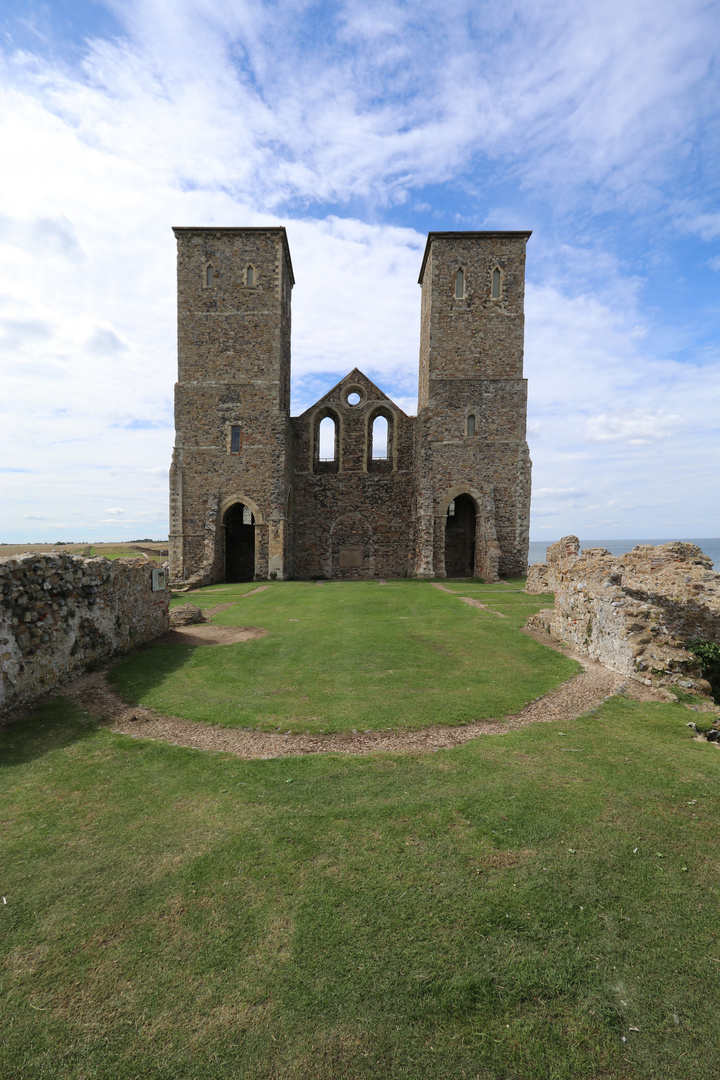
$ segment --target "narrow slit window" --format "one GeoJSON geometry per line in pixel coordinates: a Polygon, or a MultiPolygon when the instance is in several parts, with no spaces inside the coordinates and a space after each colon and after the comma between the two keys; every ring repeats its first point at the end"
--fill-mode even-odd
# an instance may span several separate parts
{"type": "Polygon", "coordinates": [[[492,273],[492,298],[497,299],[501,297],[501,273],[499,269],[495,268],[492,273]]]}
{"type": "Polygon", "coordinates": [[[373,420],[371,437],[372,443],[372,460],[387,460],[388,454],[388,429],[389,427],[387,418],[383,416],[378,416],[373,420]]]}
{"type": "Polygon", "coordinates": [[[455,278],[455,298],[463,298],[465,294],[465,278],[463,269],[458,269],[455,278]]]}
{"type": "Polygon", "coordinates": [[[231,425],[230,446],[230,452],[234,454],[239,454],[241,449],[241,429],[239,426],[231,425]]]}
{"type": "Polygon", "coordinates": [[[467,416],[466,428],[466,432],[467,436],[475,436],[476,432],[476,422],[474,413],[467,416]]]}
{"type": "Polygon", "coordinates": [[[206,287],[211,288],[214,283],[214,269],[212,265],[207,265],[205,273],[205,283],[206,287]]]}
{"type": "Polygon", "coordinates": [[[319,461],[334,461],[336,456],[336,424],[334,418],[327,416],[321,420],[318,431],[319,457],[319,461]]]}
{"type": "Polygon", "coordinates": [[[246,273],[246,282],[248,287],[254,287],[255,281],[255,272],[253,266],[248,266],[246,273]]]}

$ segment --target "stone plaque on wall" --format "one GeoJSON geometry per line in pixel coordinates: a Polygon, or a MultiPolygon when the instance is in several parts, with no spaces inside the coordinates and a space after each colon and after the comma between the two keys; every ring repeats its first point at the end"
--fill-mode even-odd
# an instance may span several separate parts
{"type": "Polygon", "coordinates": [[[351,547],[343,547],[339,549],[339,556],[338,563],[340,568],[359,568],[363,566],[363,547],[353,546],[351,547]]]}

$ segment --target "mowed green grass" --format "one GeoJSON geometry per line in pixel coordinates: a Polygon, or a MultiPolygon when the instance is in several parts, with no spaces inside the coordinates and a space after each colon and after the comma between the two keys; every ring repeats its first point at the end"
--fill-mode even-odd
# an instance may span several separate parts
{"type": "Polygon", "coordinates": [[[0,1074],[10,1080],[408,1080],[462,1078],[493,1080],[704,1080],[720,1073],[718,776],[720,752],[689,737],[686,708],[612,698],[594,716],[486,736],[453,750],[414,756],[324,756],[251,761],[114,735],[60,697],[0,734],[0,1011],[0,1074]]]}
{"type": "Polygon", "coordinates": [[[175,644],[154,644],[120,662],[111,673],[111,681],[128,701],[142,703],[164,713],[213,724],[310,733],[387,729],[413,730],[435,724],[461,725],[479,719],[499,718],[514,713],[579,670],[577,663],[543,646],[519,631],[528,616],[552,599],[521,593],[522,582],[496,587],[470,583],[448,583],[448,587],[482,600],[507,618],[465,605],[458,597],[434,588],[427,582],[399,581],[381,585],[375,582],[311,584],[298,582],[276,583],[263,592],[245,596],[254,586],[218,585],[175,601],[209,607],[222,602],[233,604],[212,619],[216,625],[256,625],[270,631],[263,639],[232,645],[196,648],[175,644]]]}

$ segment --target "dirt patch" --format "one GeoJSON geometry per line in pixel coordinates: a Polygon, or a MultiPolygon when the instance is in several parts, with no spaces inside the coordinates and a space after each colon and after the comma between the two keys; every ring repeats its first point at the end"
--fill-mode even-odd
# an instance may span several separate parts
{"type": "Polygon", "coordinates": [[[433,582],[432,586],[437,589],[446,593],[456,596],[461,600],[468,605],[495,615],[502,618],[507,618],[508,616],[500,612],[492,610],[484,603],[474,598],[461,596],[456,592],[439,583],[433,582]]]}
{"type": "Polygon", "coordinates": [[[233,644],[264,637],[269,633],[266,629],[257,627],[220,626],[204,624],[186,626],[171,630],[154,641],[161,643],[168,643],[201,646],[233,644]]]}
{"type": "Polygon", "coordinates": [[[235,606],[235,602],[222,602],[224,603],[219,603],[210,608],[205,609],[204,613],[207,618],[211,618],[215,615],[231,607],[235,606]]]}
{"type": "Polygon", "coordinates": [[[272,587],[269,585],[264,585],[251,590],[243,596],[247,597],[261,593],[272,587]]]}
{"type": "Polygon", "coordinates": [[[461,595],[460,599],[467,604],[471,606],[488,612],[502,618],[507,618],[508,616],[500,612],[489,609],[487,605],[476,599],[468,597],[462,597],[461,595]]]}

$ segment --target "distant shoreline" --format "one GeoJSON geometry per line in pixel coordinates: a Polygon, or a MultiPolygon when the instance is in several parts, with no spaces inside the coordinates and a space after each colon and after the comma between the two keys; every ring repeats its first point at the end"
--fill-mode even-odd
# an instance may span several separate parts
{"type": "MultiPolygon", "coordinates": [[[[637,539],[587,540],[581,539],[580,545],[581,551],[588,548],[599,547],[607,548],[614,555],[620,555],[632,550],[636,545],[650,545],[655,546],[676,541],[695,544],[712,560],[715,568],[720,568],[720,538],[700,538],[675,537],[658,539],[637,539]]],[[[528,565],[545,561],[547,547],[558,540],[529,541],[528,565]]]]}

